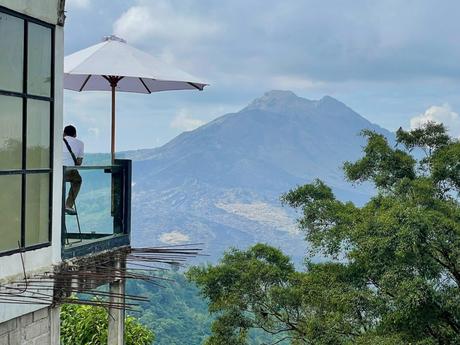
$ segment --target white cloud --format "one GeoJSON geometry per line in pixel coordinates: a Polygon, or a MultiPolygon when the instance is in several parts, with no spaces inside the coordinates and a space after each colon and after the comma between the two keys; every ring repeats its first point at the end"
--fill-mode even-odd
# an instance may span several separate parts
{"type": "Polygon", "coordinates": [[[432,106],[428,108],[425,112],[415,117],[411,118],[410,123],[411,129],[417,128],[426,123],[430,121],[444,124],[449,131],[451,136],[460,137],[460,117],[458,113],[454,112],[451,108],[449,104],[445,104],[438,106],[432,106]]]}
{"type": "Polygon", "coordinates": [[[84,9],[89,8],[90,4],[90,0],[67,0],[66,5],[67,7],[72,8],[77,8],[84,9]]]}
{"type": "Polygon", "coordinates": [[[180,6],[174,9],[170,2],[164,1],[156,1],[145,5],[139,5],[131,7],[118,18],[114,24],[114,33],[130,42],[138,42],[144,40],[149,40],[154,38],[159,39],[188,42],[213,35],[219,30],[219,26],[215,23],[200,17],[185,12],[180,6]]]}
{"type": "Polygon", "coordinates": [[[172,120],[171,124],[170,124],[172,128],[188,131],[192,130],[204,124],[205,122],[199,119],[195,119],[191,117],[190,116],[185,109],[181,109],[178,115],[172,120]]]}

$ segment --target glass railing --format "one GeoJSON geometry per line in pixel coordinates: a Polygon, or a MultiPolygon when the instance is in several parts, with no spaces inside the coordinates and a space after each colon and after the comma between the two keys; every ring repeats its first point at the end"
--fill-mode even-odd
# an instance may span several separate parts
{"type": "Polygon", "coordinates": [[[63,204],[62,244],[64,256],[71,257],[108,249],[112,246],[129,244],[130,224],[131,176],[131,160],[115,160],[114,165],[102,166],[90,166],[64,167],[63,204]],[[71,210],[65,207],[71,185],[70,180],[79,180],[78,176],[82,179],[81,187],[71,210]],[[105,241],[105,245],[101,244],[105,241]]]}

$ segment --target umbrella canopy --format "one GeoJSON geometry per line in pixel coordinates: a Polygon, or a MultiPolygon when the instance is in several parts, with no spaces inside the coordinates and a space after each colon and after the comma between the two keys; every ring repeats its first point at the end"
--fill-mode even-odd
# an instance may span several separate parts
{"type": "Polygon", "coordinates": [[[148,93],[173,90],[202,90],[208,84],[201,82],[196,78],[187,73],[175,68],[144,52],[127,44],[124,40],[113,35],[105,38],[103,42],[64,57],[64,88],[76,91],[112,91],[112,162],[114,158],[115,146],[115,91],[142,93],[148,93]]]}

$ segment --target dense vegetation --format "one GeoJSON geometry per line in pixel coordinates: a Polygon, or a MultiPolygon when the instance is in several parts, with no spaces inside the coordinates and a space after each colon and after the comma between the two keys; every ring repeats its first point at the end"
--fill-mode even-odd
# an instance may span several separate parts
{"type": "Polygon", "coordinates": [[[212,334],[206,341],[207,345],[246,345],[248,330],[259,329],[273,335],[271,343],[275,344],[281,338],[295,344],[399,344],[460,344],[460,206],[459,202],[460,182],[460,143],[448,137],[444,126],[430,123],[422,128],[408,132],[399,129],[397,133],[397,147],[391,147],[383,136],[370,131],[363,132],[367,139],[362,159],[344,164],[345,175],[352,183],[371,182],[376,188],[376,195],[362,207],[337,200],[329,187],[319,180],[297,188],[282,196],[285,203],[302,211],[298,226],[305,232],[310,255],[321,254],[329,260],[322,263],[306,262],[305,272],[296,271],[289,258],[277,249],[260,244],[246,250],[229,250],[217,265],[192,268],[188,273],[189,278],[197,283],[203,294],[209,301],[209,309],[216,317],[212,324],[212,334]]]}
{"type": "Polygon", "coordinates": [[[132,315],[139,318],[143,324],[154,330],[156,337],[155,345],[164,345],[201,344],[208,334],[212,320],[207,311],[207,302],[199,295],[199,291],[194,284],[189,283],[181,273],[169,272],[160,272],[155,274],[160,278],[157,282],[161,285],[155,285],[147,282],[129,281],[127,285],[127,293],[148,297],[150,302],[141,304],[141,312],[132,315]]]}
{"type": "MultiPolygon", "coordinates": [[[[108,328],[108,314],[105,308],[92,306],[69,304],[64,304],[61,309],[61,343],[64,345],[103,345],[107,344],[108,328]]],[[[154,333],[135,318],[131,316],[126,316],[125,337],[126,345],[151,345],[155,338],[154,333]]]]}
{"type": "MultiPolygon", "coordinates": [[[[303,271],[296,270],[287,253],[261,243],[245,250],[229,249],[218,264],[191,268],[187,273],[190,282],[179,272],[158,272],[158,281],[162,286],[129,281],[126,292],[148,297],[152,302],[141,305],[141,313],[133,315],[155,332],[155,344],[168,345],[318,344],[339,345],[359,344],[394,345],[404,344],[423,345],[460,343],[460,208],[459,200],[460,182],[460,143],[448,137],[442,125],[429,124],[417,131],[397,131],[397,147],[390,146],[383,136],[370,131],[363,132],[367,139],[362,159],[344,164],[345,174],[351,183],[372,182],[376,189],[376,195],[362,207],[337,200],[329,187],[319,180],[292,190],[283,196],[283,202],[301,211],[299,226],[306,234],[305,248],[309,255],[303,271]],[[312,262],[309,258],[319,254],[327,259],[323,263],[312,262]]],[[[64,306],[63,337],[82,336],[65,343],[88,344],[89,329],[98,334],[97,341],[105,340],[102,313],[81,314],[87,307],[64,306]]]]}
{"type": "MultiPolygon", "coordinates": [[[[128,294],[138,294],[149,298],[150,302],[141,305],[141,312],[133,314],[137,318],[155,332],[155,345],[197,345],[202,344],[207,337],[211,334],[211,324],[215,317],[209,314],[207,300],[200,295],[200,291],[195,284],[188,281],[182,273],[169,271],[161,272],[156,273],[159,285],[155,285],[145,282],[133,281],[129,281],[127,287],[128,294]]],[[[250,332],[247,343],[257,345],[265,343],[271,338],[260,332],[250,332]]]]}

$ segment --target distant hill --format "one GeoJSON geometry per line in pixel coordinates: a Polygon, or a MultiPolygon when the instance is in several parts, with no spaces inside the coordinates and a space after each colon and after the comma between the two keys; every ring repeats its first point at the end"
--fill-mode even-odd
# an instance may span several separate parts
{"type": "MultiPolygon", "coordinates": [[[[133,313],[140,321],[155,332],[155,345],[195,345],[202,344],[205,339],[211,335],[211,324],[215,317],[209,313],[207,301],[201,296],[199,288],[193,283],[188,281],[182,273],[167,271],[159,271],[154,274],[159,280],[159,285],[147,282],[127,280],[127,294],[139,295],[148,298],[150,302],[140,303],[140,313],[133,313]]],[[[258,330],[249,330],[248,344],[260,345],[261,344],[272,344],[277,337],[258,330]]],[[[283,342],[278,345],[286,345],[288,342],[283,342]]]]}
{"type": "Polygon", "coordinates": [[[341,168],[343,161],[359,159],[364,141],[358,134],[363,129],[371,129],[381,133],[393,140],[394,134],[370,122],[336,99],[326,96],[319,100],[310,100],[299,97],[289,91],[269,91],[238,112],[222,116],[207,124],[189,132],[184,132],[162,147],[150,150],[129,151],[121,155],[134,158],[133,217],[133,240],[136,245],[157,245],[167,243],[203,242],[210,257],[203,259],[213,261],[229,246],[245,247],[256,242],[267,242],[278,246],[292,255],[298,263],[305,252],[305,245],[295,226],[295,212],[280,205],[279,196],[295,186],[320,178],[332,186],[339,198],[353,201],[360,204],[367,200],[372,191],[368,186],[355,187],[345,182],[341,168]]]}

